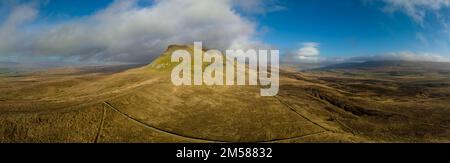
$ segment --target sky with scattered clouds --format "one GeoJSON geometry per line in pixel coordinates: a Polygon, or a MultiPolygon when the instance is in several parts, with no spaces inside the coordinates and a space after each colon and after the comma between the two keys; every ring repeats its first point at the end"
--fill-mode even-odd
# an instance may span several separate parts
{"type": "Polygon", "coordinates": [[[75,1],[63,0],[2,0],[0,4],[0,61],[28,62],[51,61],[86,62],[118,62],[147,63],[160,54],[170,44],[191,44],[195,41],[202,41],[205,47],[223,50],[230,48],[271,48],[280,49],[284,62],[319,62],[355,58],[371,60],[380,60],[447,61],[450,56],[450,0],[342,0],[338,1],[320,0],[153,0],[79,0],[75,1]]]}

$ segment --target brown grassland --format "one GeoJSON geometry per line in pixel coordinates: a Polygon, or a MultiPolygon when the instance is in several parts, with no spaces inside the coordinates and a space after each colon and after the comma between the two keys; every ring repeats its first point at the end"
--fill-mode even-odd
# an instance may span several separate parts
{"type": "Polygon", "coordinates": [[[94,70],[71,68],[63,68],[21,75],[8,75],[0,76],[0,142],[8,143],[15,142],[84,142],[88,143],[157,142],[274,142],[289,143],[312,142],[450,142],[450,71],[423,68],[413,63],[395,62],[384,65],[361,68],[353,68],[349,67],[308,71],[299,71],[287,67],[280,70],[280,91],[276,97],[261,97],[259,86],[173,86],[170,80],[170,65],[168,54],[175,49],[188,48],[183,46],[172,46],[162,56],[149,65],[131,69],[108,71],[104,68],[90,68],[94,70]]]}

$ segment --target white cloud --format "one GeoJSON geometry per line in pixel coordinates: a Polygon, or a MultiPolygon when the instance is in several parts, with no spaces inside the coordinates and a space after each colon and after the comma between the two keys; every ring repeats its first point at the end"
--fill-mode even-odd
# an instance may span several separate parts
{"type": "Polygon", "coordinates": [[[282,6],[278,0],[231,0],[234,6],[239,9],[248,14],[264,14],[268,12],[270,12],[282,10],[287,9],[283,6],[282,6]]]}
{"type": "Polygon", "coordinates": [[[389,13],[402,13],[410,17],[412,20],[426,31],[426,33],[417,33],[416,36],[418,40],[423,45],[428,47],[449,49],[448,41],[450,38],[450,17],[448,13],[450,10],[450,0],[378,0],[385,4],[383,10],[389,13]],[[436,44],[440,42],[447,42],[445,45],[441,46],[436,44]]]}
{"type": "Polygon", "coordinates": [[[4,22],[0,26],[0,56],[3,51],[10,52],[8,51],[13,51],[20,46],[21,43],[25,43],[26,37],[23,36],[22,32],[18,31],[19,28],[24,24],[31,21],[37,17],[38,13],[38,12],[35,8],[34,4],[25,4],[27,5],[23,5],[15,6],[11,11],[11,12],[4,22]]]}
{"type": "Polygon", "coordinates": [[[438,54],[426,53],[417,53],[405,51],[403,52],[392,52],[380,55],[367,56],[361,57],[356,57],[348,59],[347,61],[419,61],[438,62],[450,62],[449,58],[446,57],[438,54]]]}
{"type": "Polygon", "coordinates": [[[331,57],[321,57],[317,56],[313,57],[304,57],[296,55],[291,54],[283,57],[282,63],[295,64],[312,64],[325,65],[329,65],[348,62],[356,62],[379,61],[400,61],[423,62],[450,62],[450,58],[443,55],[436,54],[430,53],[418,53],[406,51],[401,52],[391,52],[383,54],[375,55],[358,56],[352,57],[339,57],[335,58],[331,57]]]}
{"type": "Polygon", "coordinates": [[[306,42],[308,43],[303,43],[301,48],[297,51],[298,56],[309,57],[315,57],[319,55],[320,53],[319,47],[319,43],[311,42],[306,42]]]}
{"type": "Polygon", "coordinates": [[[168,44],[190,44],[194,41],[203,41],[205,46],[222,49],[230,48],[245,48],[262,45],[255,37],[257,25],[234,11],[234,0],[155,0],[152,6],[143,7],[138,5],[138,0],[117,0],[106,8],[88,16],[73,19],[57,23],[45,23],[40,22],[41,26],[30,28],[25,28],[25,23],[32,21],[37,16],[38,10],[32,5],[24,5],[17,7],[10,14],[7,20],[0,24],[0,57],[16,57],[24,59],[37,57],[66,59],[84,61],[111,61],[134,62],[148,62],[166,48],[168,44]]]}
{"type": "Polygon", "coordinates": [[[320,57],[320,50],[319,48],[320,44],[315,42],[305,42],[300,44],[301,47],[294,51],[289,52],[284,56],[282,61],[286,63],[314,63],[323,61],[323,58],[320,57]]]}
{"type": "Polygon", "coordinates": [[[413,20],[422,25],[426,16],[431,12],[431,13],[435,13],[442,9],[442,8],[446,8],[450,7],[450,0],[381,0],[386,3],[385,10],[385,11],[390,12],[402,12],[406,14],[412,18],[413,20]]]}
{"type": "Polygon", "coordinates": [[[302,43],[302,47],[297,50],[296,54],[300,62],[317,62],[321,59],[319,58],[320,52],[319,47],[319,43],[313,42],[305,42],[307,43],[302,43]]]}
{"type": "Polygon", "coordinates": [[[397,52],[395,53],[390,53],[386,54],[383,56],[385,59],[396,60],[415,61],[422,61],[441,62],[446,62],[450,61],[445,57],[441,55],[429,53],[422,53],[404,52],[397,52]]]}
{"type": "Polygon", "coordinates": [[[422,44],[426,46],[430,46],[430,44],[428,40],[424,34],[418,32],[417,34],[416,32],[416,37],[422,44]]]}

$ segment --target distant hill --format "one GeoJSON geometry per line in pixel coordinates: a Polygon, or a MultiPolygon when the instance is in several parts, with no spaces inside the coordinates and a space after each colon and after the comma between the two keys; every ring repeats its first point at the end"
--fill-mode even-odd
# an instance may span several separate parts
{"type": "Polygon", "coordinates": [[[15,72],[12,68],[16,67],[18,64],[19,63],[11,62],[0,62],[0,75],[3,75],[15,73],[15,72]]]}
{"type": "Polygon", "coordinates": [[[16,65],[19,63],[13,62],[8,62],[0,61],[0,67],[10,66],[12,65],[16,65]]]}
{"type": "Polygon", "coordinates": [[[328,66],[316,69],[315,70],[341,70],[345,69],[354,70],[373,70],[377,69],[379,70],[383,69],[398,70],[414,70],[429,71],[450,72],[450,63],[448,62],[423,62],[401,61],[368,61],[366,62],[362,62],[342,63],[328,66]]]}

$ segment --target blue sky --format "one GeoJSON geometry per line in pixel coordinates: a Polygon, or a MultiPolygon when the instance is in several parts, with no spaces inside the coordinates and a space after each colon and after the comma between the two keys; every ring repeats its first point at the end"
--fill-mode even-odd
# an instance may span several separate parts
{"type": "Polygon", "coordinates": [[[320,43],[321,54],[328,56],[347,56],[374,55],[392,52],[401,51],[424,52],[442,54],[449,54],[448,41],[449,35],[439,35],[439,31],[443,30],[433,18],[426,18],[428,23],[424,26],[417,23],[406,14],[400,12],[396,13],[388,13],[383,11],[384,3],[376,3],[368,4],[363,1],[347,0],[337,1],[319,0],[289,1],[282,1],[283,5],[288,7],[284,10],[268,14],[260,18],[261,25],[266,26],[271,30],[263,37],[267,42],[288,49],[295,47],[300,42],[315,42],[320,43]],[[445,43],[437,45],[432,43],[435,41],[441,41],[445,43]],[[426,39],[422,41],[419,37],[426,39]]]}
{"type": "MultiPolygon", "coordinates": [[[[367,5],[364,1],[350,0],[335,1],[323,0],[286,0],[277,2],[283,6],[283,9],[270,12],[260,15],[255,18],[262,31],[269,30],[260,35],[263,41],[284,50],[291,50],[297,48],[301,42],[316,42],[320,43],[321,54],[329,56],[341,56],[375,54],[381,54],[394,51],[427,51],[435,53],[449,53],[448,49],[421,45],[421,40],[417,38],[417,33],[421,32],[428,36],[427,32],[406,15],[402,14],[389,14],[385,13],[381,10],[383,6],[379,4],[367,5]]],[[[89,15],[108,6],[112,0],[98,0],[94,1],[88,0],[66,1],[68,0],[53,0],[43,7],[42,14],[50,16],[54,19],[64,19],[89,15]]],[[[144,3],[141,5],[148,5],[152,3],[144,3]]]]}
{"type": "MultiPolygon", "coordinates": [[[[408,1],[396,0],[342,0],[338,1],[322,0],[252,0],[246,1],[227,0],[219,2],[224,8],[230,7],[233,14],[227,10],[217,11],[217,15],[222,16],[218,20],[234,26],[213,32],[224,31],[224,35],[212,34],[205,28],[206,34],[195,35],[191,34],[181,39],[174,39],[171,35],[178,33],[154,34],[155,30],[144,30],[135,26],[120,36],[110,37],[125,40],[131,40],[136,32],[131,30],[139,30],[141,36],[148,34],[146,38],[139,38],[149,45],[135,47],[131,49],[139,49],[152,48],[156,51],[161,51],[162,47],[155,45],[165,43],[185,43],[191,41],[191,37],[198,37],[210,46],[225,47],[241,43],[253,45],[259,43],[272,46],[280,49],[283,55],[291,55],[297,59],[301,57],[318,61],[330,58],[348,58],[360,56],[395,54],[422,55],[434,55],[446,58],[450,57],[450,12],[448,0],[431,1],[427,0],[408,1]],[[219,41],[207,41],[216,36],[227,38],[219,41]],[[230,29],[238,29],[242,31],[234,31],[230,29]],[[233,37],[227,35],[243,35],[233,37]],[[155,44],[155,40],[161,41],[155,44]]],[[[124,17],[128,15],[144,13],[148,11],[148,15],[158,14],[162,17],[157,21],[164,21],[167,14],[172,14],[177,12],[166,13],[157,9],[170,5],[186,5],[190,7],[199,5],[198,9],[207,14],[211,12],[208,8],[221,7],[215,4],[203,5],[196,0],[191,3],[181,4],[175,0],[173,3],[147,0],[139,0],[130,5],[109,0],[79,0],[75,1],[61,0],[49,0],[45,2],[11,0],[2,3],[0,21],[6,30],[8,20],[19,16],[7,16],[20,6],[32,6],[23,11],[35,10],[36,14],[31,13],[27,16],[32,20],[21,20],[14,24],[15,31],[19,31],[24,37],[37,37],[29,43],[30,47],[25,47],[23,40],[18,39],[14,42],[4,42],[3,52],[0,40],[0,58],[10,55],[21,55],[25,53],[31,53],[25,56],[55,58],[68,58],[76,60],[97,60],[103,58],[120,61],[131,56],[140,56],[130,61],[141,60],[146,54],[135,54],[126,48],[117,49],[117,44],[126,45],[137,42],[115,42],[111,45],[93,41],[90,46],[70,39],[71,38],[95,40],[81,33],[92,35],[97,33],[75,32],[106,25],[115,26],[130,22],[112,21],[116,17],[124,17]],[[49,37],[53,39],[60,36],[66,39],[53,42],[65,42],[57,47],[51,47],[44,41],[49,37]],[[114,10],[113,14],[108,13],[112,18],[97,18],[102,15],[104,10],[114,10]],[[17,50],[9,47],[17,45],[17,50]],[[69,49],[61,52],[61,47],[69,49]],[[119,9],[114,8],[116,2],[119,9]],[[78,53],[86,53],[90,55],[82,55],[78,53]],[[27,36],[22,33],[32,33],[27,36]],[[75,50],[78,45],[81,50],[75,50]],[[120,8],[126,8],[122,12],[120,8]]],[[[201,18],[195,16],[186,18],[204,21],[209,20],[208,16],[201,18]]],[[[190,10],[179,16],[192,15],[190,10]]],[[[183,25],[175,21],[168,23],[183,25]]],[[[177,10],[183,10],[188,7],[184,6],[177,10]]],[[[217,26],[225,26],[217,22],[217,26]]],[[[111,31],[121,30],[121,27],[111,31]]],[[[149,16],[148,20],[156,16],[149,16]]],[[[144,22],[150,24],[155,22],[144,22]]],[[[108,37],[107,32],[104,37],[108,37]]]]}

